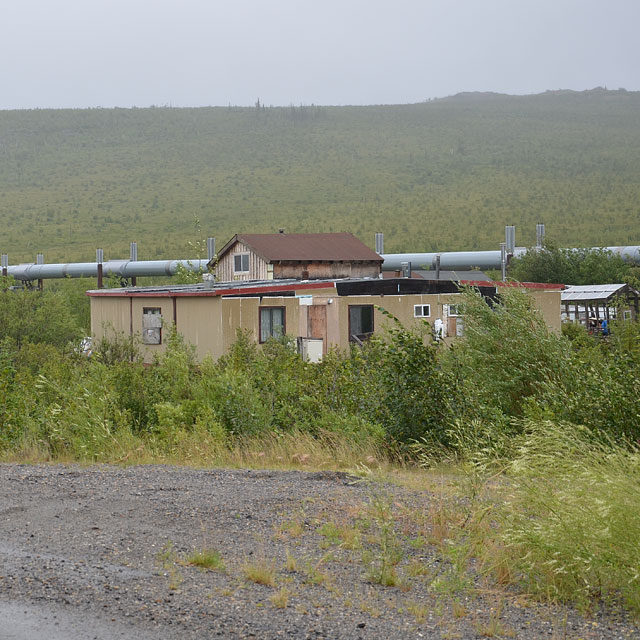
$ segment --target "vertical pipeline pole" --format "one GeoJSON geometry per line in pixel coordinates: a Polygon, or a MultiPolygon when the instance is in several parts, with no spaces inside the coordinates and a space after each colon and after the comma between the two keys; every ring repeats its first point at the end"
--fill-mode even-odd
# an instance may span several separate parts
{"type": "Polygon", "coordinates": [[[501,262],[502,280],[504,283],[506,280],[507,253],[506,243],[500,243],[501,258],[501,262]]]}
{"type": "MultiPolygon", "coordinates": [[[[44,263],[44,257],[43,253],[38,253],[36,257],[36,264],[41,265],[45,264],[44,263]]],[[[43,279],[39,277],[37,285],[39,290],[42,291],[43,289],[43,279]]]]}
{"type": "Polygon", "coordinates": [[[3,279],[5,279],[3,282],[3,291],[7,291],[6,284],[6,279],[8,275],[8,254],[1,254],[0,259],[1,271],[3,279]]]}
{"type": "MultiPolygon", "coordinates": [[[[130,261],[135,263],[138,259],[137,246],[137,242],[130,242],[130,261]]],[[[137,279],[134,275],[131,279],[132,286],[137,286],[137,279]]]]}
{"type": "Polygon", "coordinates": [[[98,289],[103,289],[103,249],[96,249],[97,274],[97,285],[98,289]]]}

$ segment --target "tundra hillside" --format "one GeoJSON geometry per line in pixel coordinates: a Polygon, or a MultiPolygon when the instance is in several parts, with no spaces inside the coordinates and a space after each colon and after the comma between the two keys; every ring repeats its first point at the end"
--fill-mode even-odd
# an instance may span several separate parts
{"type": "Polygon", "coordinates": [[[534,245],[535,223],[543,221],[560,247],[637,244],[640,192],[640,93],[597,89],[584,92],[559,91],[529,96],[467,94],[411,105],[355,107],[293,106],[285,108],[258,107],[174,108],[0,111],[0,212],[3,222],[0,250],[10,254],[11,264],[34,260],[37,251],[43,251],[48,262],[93,260],[96,246],[104,248],[106,258],[127,258],[129,241],[139,241],[141,259],[191,257],[184,232],[197,218],[203,231],[223,242],[237,232],[316,232],[349,231],[371,244],[374,232],[384,231],[386,252],[472,250],[493,249],[504,237],[504,224],[516,224],[519,245],[534,245]]]}
{"type": "MultiPolygon", "coordinates": [[[[5,461],[158,462],[203,466],[237,466],[330,468],[408,477],[413,486],[432,487],[443,462],[449,465],[442,478],[460,478],[461,483],[442,495],[439,509],[427,515],[430,540],[451,563],[457,587],[467,584],[468,561],[495,585],[513,585],[540,598],[573,602],[590,609],[606,604],[640,614],[640,450],[640,332],[636,323],[619,323],[607,340],[597,340],[573,326],[569,336],[550,334],[524,294],[509,288],[491,309],[472,289],[464,294],[465,334],[451,349],[429,343],[428,333],[407,330],[390,317],[387,333],[347,352],[332,352],[319,364],[303,362],[284,338],[259,347],[242,334],[228,356],[195,364],[192,349],[174,332],[168,349],[151,368],[142,366],[133,343],[118,336],[97,346],[89,359],[72,341],[84,334],[76,310],[63,291],[0,291],[0,455],[5,461]],[[48,332],[20,321],[28,303],[31,317],[55,318],[59,330],[48,332]]],[[[403,584],[390,544],[395,525],[387,514],[381,527],[388,544],[375,579],[391,587],[403,584]]]]}

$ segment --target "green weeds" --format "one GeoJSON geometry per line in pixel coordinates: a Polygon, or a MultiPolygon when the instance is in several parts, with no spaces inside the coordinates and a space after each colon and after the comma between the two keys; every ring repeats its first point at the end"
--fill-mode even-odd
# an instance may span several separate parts
{"type": "Polygon", "coordinates": [[[191,565],[205,569],[220,571],[225,571],[225,566],[219,551],[212,549],[201,549],[203,550],[195,551],[186,557],[186,562],[191,565]]]}
{"type": "Polygon", "coordinates": [[[276,580],[277,572],[275,563],[262,556],[251,560],[247,559],[242,568],[243,574],[246,580],[262,585],[272,587],[276,586],[276,580]]]}
{"type": "Polygon", "coordinates": [[[402,582],[397,571],[397,566],[403,558],[403,553],[401,545],[395,532],[395,523],[392,510],[392,503],[389,496],[381,495],[374,495],[371,499],[369,507],[369,513],[374,525],[374,531],[369,540],[371,545],[368,549],[363,550],[362,559],[366,569],[367,577],[371,582],[388,587],[400,586],[402,582]]]}

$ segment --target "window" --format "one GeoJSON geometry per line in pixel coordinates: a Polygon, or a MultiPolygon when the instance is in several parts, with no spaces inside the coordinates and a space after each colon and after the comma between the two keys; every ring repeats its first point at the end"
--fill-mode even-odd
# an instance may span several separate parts
{"type": "Polygon", "coordinates": [[[458,316],[460,315],[458,307],[458,305],[456,305],[451,304],[448,308],[448,315],[451,316],[458,316]]]}
{"type": "Polygon", "coordinates": [[[260,312],[259,321],[260,343],[264,343],[270,338],[279,338],[283,336],[285,332],[285,307],[261,307],[260,312]]]}
{"type": "Polygon", "coordinates": [[[374,330],[374,309],[373,305],[353,305],[349,307],[349,340],[353,342],[360,342],[370,337],[374,330]]]}
{"type": "Polygon", "coordinates": [[[414,305],[414,318],[426,318],[430,317],[430,304],[424,305],[414,305]]]}
{"type": "Polygon", "coordinates": [[[243,253],[234,255],[234,273],[245,273],[249,271],[249,253],[243,253]]]}
{"type": "Polygon", "coordinates": [[[151,308],[145,307],[143,310],[143,320],[142,343],[149,345],[157,345],[161,344],[162,336],[162,321],[161,308],[151,308]]]}

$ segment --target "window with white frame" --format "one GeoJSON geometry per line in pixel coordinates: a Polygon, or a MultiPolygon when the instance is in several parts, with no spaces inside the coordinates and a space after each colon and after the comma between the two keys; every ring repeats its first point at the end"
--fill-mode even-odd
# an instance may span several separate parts
{"type": "Polygon", "coordinates": [[[414,318],[426,318],[430,317],[430,304],[422,304],[420,305],[414,305],[414,318]]]}
{"type": "Polygon", "coordinates": [[[245,273],[249,272],[249,253],[234,254],[234,273],[245,273]]]}
{"type": "Polygon", "coordinates": [[[143,310],[143,320],[142,343],[149,345],[157,345],[161,344],[162,338],[162,325],[163,321],[161,313],[161,308],[153,307],[145,307],[143,310]]]}
{"type": "Polygon", "coordinates": [[[259,325],[260,337],[260,342],[264,343],[270,338],[279,338],[283,336],[285,332],[285,307],[260,307],[259,325]]]}

